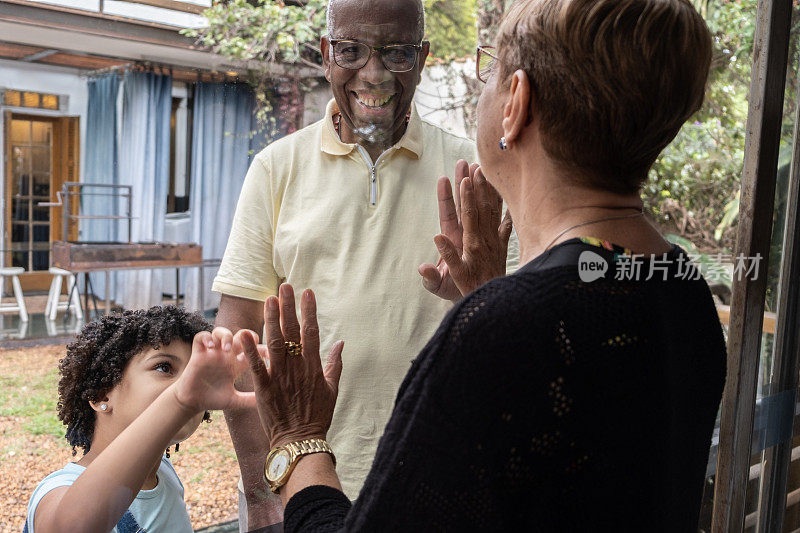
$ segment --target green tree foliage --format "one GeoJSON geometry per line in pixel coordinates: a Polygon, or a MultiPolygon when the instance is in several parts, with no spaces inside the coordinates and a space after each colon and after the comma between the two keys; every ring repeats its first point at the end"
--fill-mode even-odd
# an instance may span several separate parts
{"type": "Polygon", "coordinates": [[[478,0],[478,39],[481,45],[493,45],[497,31],[505,13],[513,3],[513,0],[478,0]]]}
{"type": "Polygon", "coordinates": [[[259,106],[257,117],[262,130],[270,136],[277,134],[277,114],[288,121],[290,131],[300,125],[302,110],[301,91],[313,85],[315,76],[321,76],[321,59],[318,46],[319,36],[325,31],[327,0],[310,0],[294,5],[288,5],[281,1],[261,0],[231,0],[216,3],[203,12],[209,24],[204,28],[182,30],[183,34],[196,39],[198,43],[223,56],[247,62],[251,67],[248,80],[254,87],[259,106]]]}
{"type": "Polygon", "coordinates": [[[318,41],[326,26],[326,0],[308,0],[298,5],[290,5],[269,0],[232,0],[214,4],[202,13],[208,21],[208,26],[204,28],[183,30],[184,34],[198,39],[199,43],[224,56],[242,60],[257,60],[266,67],[273,67],[279,63],[293,63],[316,67],[320,65],[318,54],[318,41]]]}
{"type": "MultiPolygon", "coordinates": [[[[643,196],[658,221],[699,244],[709,246],[714,242],[713,234],[724,215],[725,206],[729,204],[738,190],[741,176],[750,74],[756,0],[696,2],[714,37],[714,54],[705,104],[693,119],[685,125],[676,138],[659,157],[651,171],[643,196]]],[[[733,225],[718,232],[721,241],[730,247],[734,236],[733,225]]]]}
{"type": "Polygon", "coordinates": [[[474,55],[477,44],[477,14],[478,0],[424,0],[426,12],[426,37],[431,43],[431,56],[447,61],[474,55]]]}
{"type": "MultiPolygon", "coordinates": [[[[199,43],[224,56],[242,60],[256,60],[269,63],[293,63],[317,67],[322,63],[318,53],[319,37],[326,32],[326,0],[309,0],[292,4],[269,0],[232,0],[214,4],[202,14],[209,20],[206,28],[183,30],[184,34],[198,39],[199,43]]],[[[423,0],[426,11],[427,25],[426,37],[431,43],[431,51],[435,57],[447,60],[473,55],[477,44],[476,32],[477,8],[479,0],[423,0]]]]}
{"type": "MultiPolygon", "coordinates": [[[[664,228],[690,239],[702,249],[733,249],[738,211],[738,193],[741,181],[751,72],[757,0],[694,0],[695,5],[705,18],[714,40],[714,52],[704,107],[682,129],[674,141],[665,149],[652,168],[643,196],[651,212],[664,228]]],[[[797,42],[798,26],[795,21],[793,28],[792,48],[784,111],[783,145],[787,148],[791,145],[792,129],[796,107],[797,75],[797,42]]],[[[788,155],[784,149],[782,160],[788,155]]]]}

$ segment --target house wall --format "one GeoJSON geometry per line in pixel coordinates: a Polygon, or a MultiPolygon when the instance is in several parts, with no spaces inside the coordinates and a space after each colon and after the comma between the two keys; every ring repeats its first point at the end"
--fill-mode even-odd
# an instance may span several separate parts
{"type": "MultiPolygon", "coordinates": [[[[83,165],[85,158],[85,142],[86,114],[88,93],[86,79],[80,76],[80,71],[61,67],[4,60],[0,60],[0,88],[56,94],[67,98],[60,111],[37,110],[25,108],[11,108],[0,104],[0,116],[7,110],[17,111],[31,115],[54,116],[79,116],[81,145],[80,154],[81,176],[83,172],[83,165]]],[[[4,158],[5,136],[3,121],[0,120],[0,141],[3,163],[0,167],[0,184],[4,184],[6,166],[4,158]]],[[[6,230],[3,226],[5,219],[5,200],[0,205],[0,235],[5,235],[6,230]]]]}
{"type": "Polygon", "coordinates": [[[466,130],[461,102],[466,94],[466,86],[458,74],[462,72],[472,75],[475,68],[475,62],[470,60],[460,63],[455,63],[449,68],[439,65],[429,65],[422,71],[422,79],[415,94],[415,102],[419,113],[422,118],[445,129],[449,130],[459,135],[468,136],[466,130]]]}
{"type": "Polygon", "coordinates": [[[305,95],[304,104],[303,128],[322,119],[328,102],[333,98],[329,83],[323,77],[314,88],[305,95]]]}

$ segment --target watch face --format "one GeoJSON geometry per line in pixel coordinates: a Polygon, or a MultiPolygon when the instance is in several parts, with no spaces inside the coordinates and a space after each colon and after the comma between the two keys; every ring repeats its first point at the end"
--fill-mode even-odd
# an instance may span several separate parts
{"type": "Polygon", "coordinates": [[[266,476],[269,481],[274,482],[280,479],[286,472],[290,463],[290,457],[288,451],[284,450],[278,450],[270,459],[267,467],[266,476]]]}

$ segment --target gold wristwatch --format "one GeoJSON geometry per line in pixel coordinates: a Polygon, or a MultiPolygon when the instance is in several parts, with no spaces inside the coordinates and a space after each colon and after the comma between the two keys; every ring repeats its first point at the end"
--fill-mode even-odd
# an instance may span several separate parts
{"type": "Polygon", "coordinates": [[[327,453],[331,455],[335,467],[336,463],[335,456],[327,441],[320,439],[309,439],[291,443],[273,448],[267,457],[265,464],[265,477],[271,491],[274,493],[287,482],[299,459],[305,455],[317,453],[327,453]]]}

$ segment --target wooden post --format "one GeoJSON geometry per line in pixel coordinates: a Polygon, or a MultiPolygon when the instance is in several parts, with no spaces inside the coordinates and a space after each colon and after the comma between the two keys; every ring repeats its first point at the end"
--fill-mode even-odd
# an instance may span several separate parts
{"type": "MultiPolygon", "coordinates": [[[[774,345],[773,368],[770,395],[796,390],[798,386],[798,364],[800,360],[800,329],[796,328],[800,320],[800,274],[800,170],[800,107],[795,115],[794,139],[788,192],[786,217],[777,311],[777,328],[774,345]]],[[[760,487],[757,532],[782,531],[787,499],[787,483],[792,451],[792,443],[790,438],[764,451],[760,487]]],[[[779,421],[790,428],[793,423],[794,408],[786,419],[779,421]]],[[[796,95],[800,103],[800,90],[796,95]]]]}
{"type": "Polygon", "coordinates": [[[751,258],[760,256],[759,275],[755,280],[747,276],[733,281],[731,325],[729,333],[727,381],[723,396],[712,530],[716,533],[738,532],[743,529],[758,369],[776,181],[791,14],[791,0],[760,0],[758,5],[753,57],[750,103],[747,125],[739,226],[736,254],[751,258]]]}
{"type": "MultiPolygon", "coordinates": [[[[12,111],[3,111],[3,137],[4,141],[2,149],[2,158],[4,170],[2,173],[3,209],[2,248],[7,250],[3,254],[3,260],[0,264],[0,266],[12,267],[11,238],[11,203],[12,165],[13,155],[11,152],[11,145],[12,111]]],[[[0,295],[5,292],[5,287],[0,282],[0,295]]]]}

